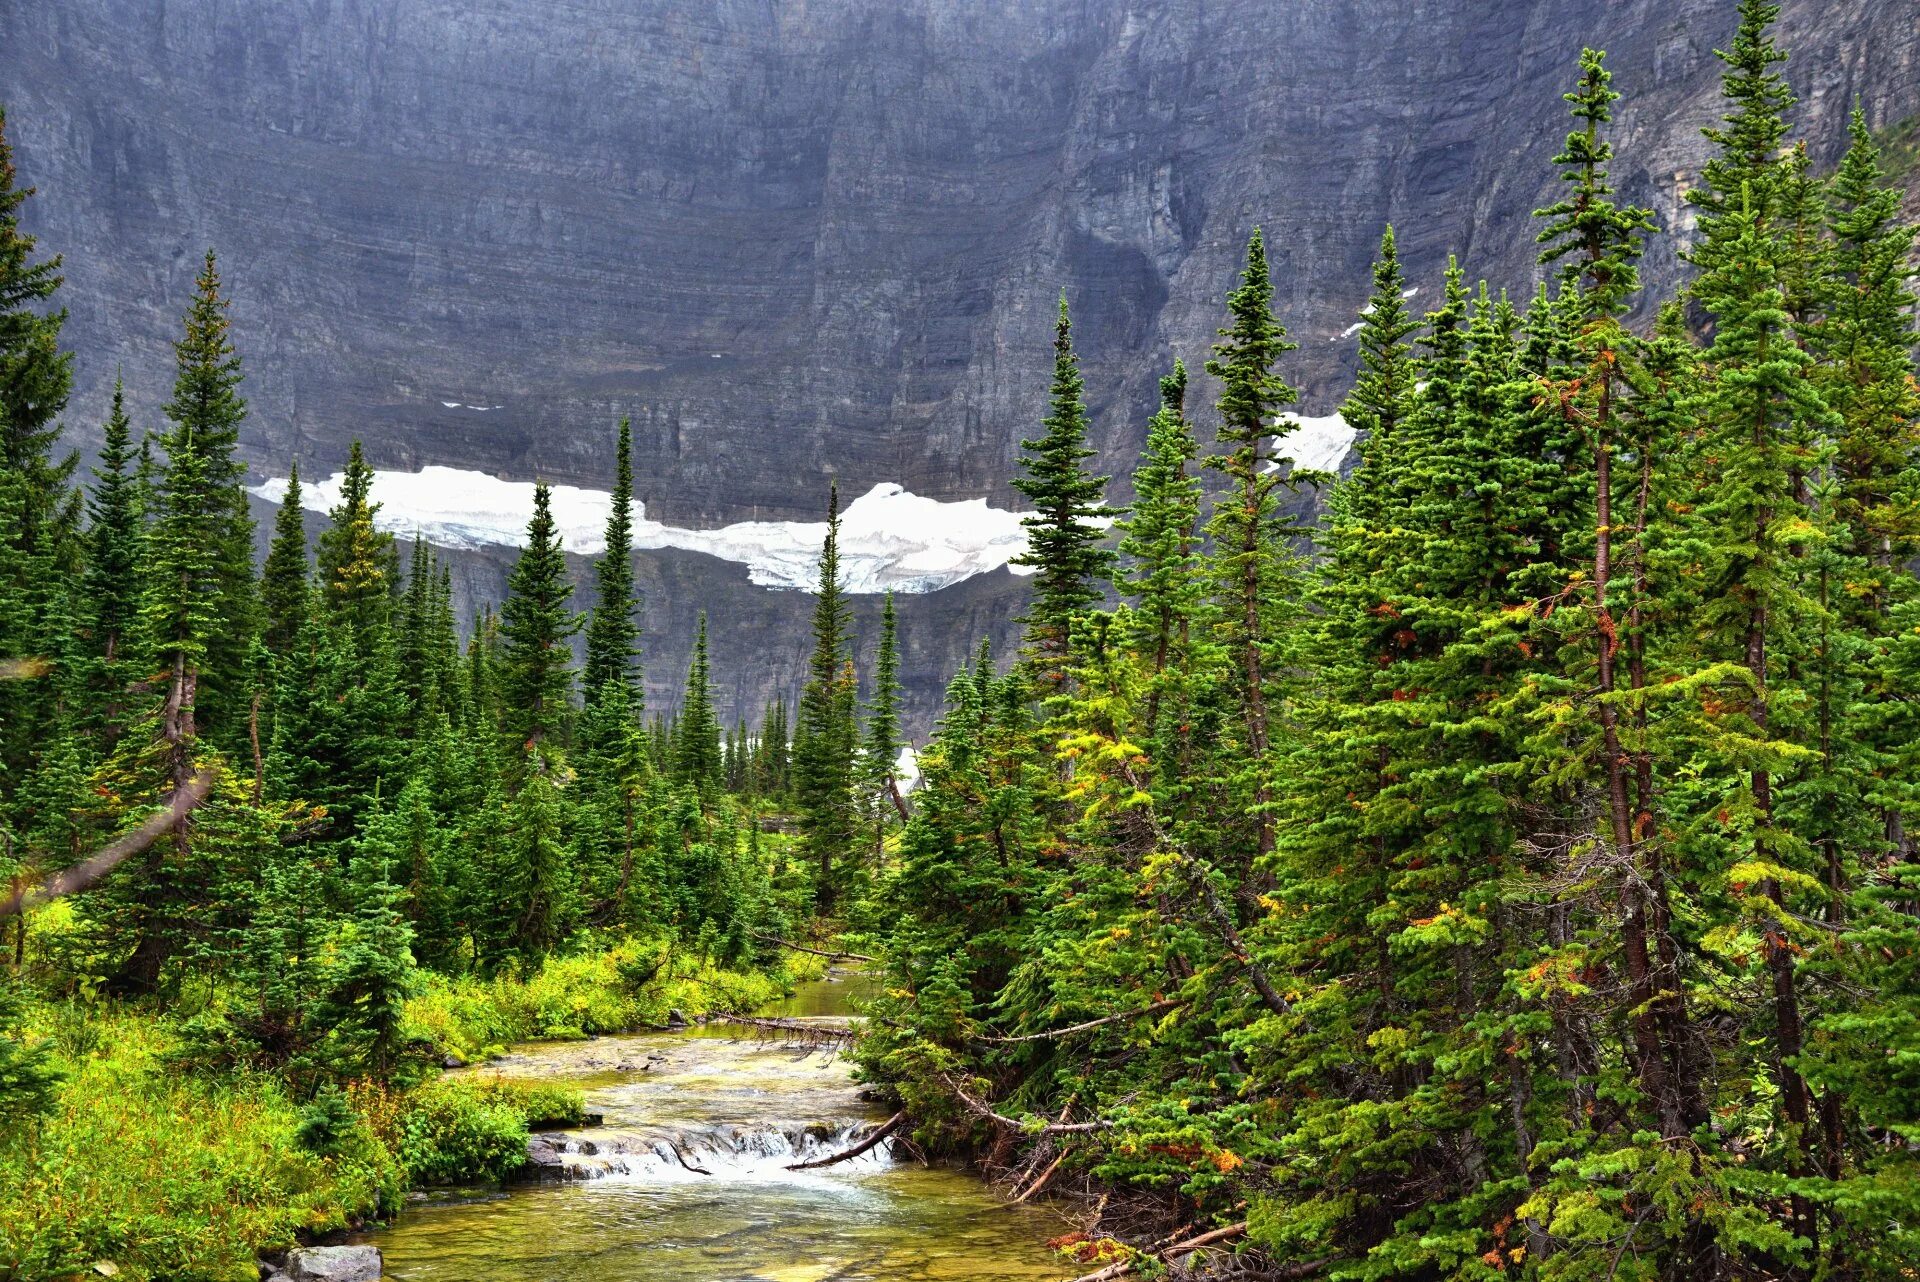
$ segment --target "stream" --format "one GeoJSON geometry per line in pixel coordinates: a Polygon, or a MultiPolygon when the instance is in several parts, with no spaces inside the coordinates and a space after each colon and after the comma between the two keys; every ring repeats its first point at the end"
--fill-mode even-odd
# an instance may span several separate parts
{"type": "MultiPolygon", "coordinates": [[[[682,1031],[521,1046],[488,1069],[578,1085],[604,1124],[581,1130],[549,1133],[576,1178],[473,1196],[450,1195],[407,1206],[394,1224],[358,1239],[383,1249],[387,1278],[423,1282],[954,1282],[964,1279],[1053,1282],[1068,1272],[1044,1241],[1065,1231],[1059,1218],[1040,1207],[1007,1205],[966,1172],[921,1164],[885,1141],[863,1157],[815,1171],[788,1171],[786,1164],[829,1155],[854,1143],[886,1113],[860,1099],[846,1060],[834,1051],[757,1040],[752,1028],[716,1024],[682,1031]]],[[[762,1014],[844,1027],[866,980],[851,975],[802,984],[792,998],[762,1014]]]]}

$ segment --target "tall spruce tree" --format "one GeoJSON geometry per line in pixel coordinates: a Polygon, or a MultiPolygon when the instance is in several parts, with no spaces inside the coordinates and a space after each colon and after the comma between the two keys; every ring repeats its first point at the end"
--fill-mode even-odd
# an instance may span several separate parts
{"type": "Polygon", "coordinates": [[[207,539],[209,626],[199,641],[195,701],[199,722],[219,744],[237,746],[245,730],[250,688],[248,661],[256,628],[257,604],[252,560],[253,522],[243,486],[245,467],[237,455],[240,429],[248,409],[238,390],[244,375],[231,338],[227,308],[214,253],[209,249],[197,279],[180,340],[175,345],[177,369],[173,397],[162,409],[172,426],[166,438],[169,496],[163,501],[183,538],[187,533],[181,521],[193,522],[193,537],[207,539]],[[191,453],[191,492],[181,487],[190,478],[178,474],[191,453]]]}
{"type": "Polygon", "coordinates": [[[868,703],[861,753],[862,770],[869,801],[876,804],[876,834],[883,831],[889,815],[906,809],[894,774],[903,746],[900,725],[900,693],[897,615],[893,593],[888,591],[884,598],[879,639],[875,654],[872,692],[868,703]]]}
{"type": "Polygon", "coordinates": [[[1235,659],[1247,769],[1254,773],[1251,790],[1258,856],[1273,849],[1273,821],[1266,808],[1270,795],[1265,759],[1271,743],[1270,685],[1278,665],[1278,647],[1294,557],[1284,541],[1291,532],[1276,526],[1276,491],[1290,485],[1271,446],[1278,416],[1298,395],[1274,370],[1281,355],[1296,348],[1271,310],[1273,292],[1261,230],[1256,227],[1249,239],[1241,282],[1228,296],[1229,322],[1205,369],[1221,381],[1218,440],[1226,452],[1207,461],[1225,475],[1229,491],[1219,500],[1209,531],[1216,545],[1223,638],[1235,659]]]}
{"type": "Polygon", "coordinates": [[[1085,463],[1097,453],[1086,441],[1089,426],[1078,359],[1073,348],[1067,298],[1062,293],[1055,327],[1054,362],[1048,414],[1042,421],[1042,436],[1022,442],[1022,473],[1011,484],[1034,505],[1035,513],[1022,518],[1029,546],[1013,563],[1034,569],[1034,590],[1026,617],[1028,643],[1046,689],[1064,680],[1074,614],[1101,600],[1115,559],[1113,551],[1102,546],[1107,534],[1102,523],[1119,512],[1103,503],[1108,477],[1087,474],[1085,463]]]}
{"type": "Polygon", "coordinates": [[[550,488],[543,482],[535,485],[533,515],[528,526],[528,542],[509,577],[507,599],[501,608],[501,634],[504,641],[499,688],[499,717],[509,745],[520,760],[549,759],[565,748],[572,723],[572,655],[568,641],[581,622],[569,609],[571,591],[560,536],[552,517],[550,488]]]}
{"type": "Polygon", "coordinates": [[[53,451],[71,382],[71,357],[58,349],[66,313],[50,306],[63,280],[60,257],[35,261],[36,241],[21,228],[21,210],[34,188],[18,186],[4,113],[0,111],[0,658],[28,662],[39,675],[29,680],[0,681],[0,802],[8,798],[29,767],[39,737],[50,729],[57,712],[59,688],[68,678],[57,663],[65,642],[57,635],[63,547],[73,536],[63,513],[73,463],[56,461],[53,451]]]}
{"type": "Polygon", "coordinates": [[[605,532],[605,549],[595,564],[597,599],[587,631],[582,691],[589,706],[596,702],[607,682],[618,682],[627,689],[629,703],[636,716],[644,711],[638,663],[638,629],[634,620],[635,608],[632,561],[632,482],[630,421],[623,416],[619,425],[615,482],[605,532]]]}
{"type": "Polygon", "coordinates": [[[844,677],[848,656],[849,610],[844,600],[838,548],[840,521],[836,484],[830,487],[828,516],[819,562],[818,587],[812,627],[814,647],[799,707],[792,752],[794,794],[806,847],[816,869],[815,901],[822,912],[831,911],[837,901],[836,861],[844,859],[852,847],[854,819],[853,775],[855,762],[854,692],[844,677]]]}
{"type": "Polygon", "coordinates": [[[316,558],[321,603],[333,621],[351,628],[363,646],[370,646],[376,633],[388,630],[392,621],[392,606],[398,582],[398,552],[392,535],[376,527],[379,504],[372,498],[373,470],[364,457],[360,441],[352,442],[343,478],[340,503],[330,510],[330,524],[317,541],[316,558]]]}
{"type": "Polygon", "coordinates": [[[1703,131],[1716,150],[1703,167],[1699,182],[1688,191],[1686,199],[1700,211],[1698,236],[1687,255],[1705,271],[1716,267],[1742,233],[1748,217],[1764,229],[1770,227],[1776,215],[1782,167],[1781,150],[1788,131],[1787,114],[1796,101],[1783,76],[1775,69],[1787,60],[1770,33],[1781,6],[1768,0],[1739,0],[1737,29],[1729,49],[1715,51],[1726,67],[1721,89],[1728,108],[1721,125],[1703,131]]]}
{"type": "Polygon", "coordinates": [[[716,796],[723,786],[724,776],[720,725],[713,709],[706,616],[703,611],[699,618],[685,691],[675,731],[674,753],[676,777],[707,797],[716,796]]]}
{"type": "Polygon", "coordinates": [[[117,378],[88,506],[90,523],[84,596],[90,608],[91,651],[98,671],[92,686],[101,703],[98,719],[106,747],[120,730],[121,711],[132,668],[132,657],[141,592],[141,561],[144,550],[141,512],[133,468],[135,458],[121,381],[117,378]]]}
{"type": "Polygon", "coordinates": [[[278,657],[288,655],[312,607],[307,547],[304,525],[303,493],[296,459],[290,464],[286,491],[275,518],[274,533],[261,575],[262,639],[270,653],[278,657]]]}

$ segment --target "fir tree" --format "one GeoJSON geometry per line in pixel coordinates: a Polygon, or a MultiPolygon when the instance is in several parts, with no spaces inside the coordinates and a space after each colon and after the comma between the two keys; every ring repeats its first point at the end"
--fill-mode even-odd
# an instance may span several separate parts
{"type": "Polygon", "coordinates": [[[1273,848],[1272,821],[1264,808],[1269,797],[1264,760],[1270,745],[1269,683],[1273,674],[1290,558],[1275,523],[1276,491],[1285,483],[1270,444],[1280,410],[1296,401],[1296,394],[1273,369],[1280,356],[1296,347],[1271,311],[1272,291],[1262,233],[1257,227],[1249,240],[1241,283],[1227,298],[1230,321],[1205,368],[1222,382],[1218,439],[1227,452],[1208,461],[1226,476],[1229,491],[1220,501],[1209,531],[1216,545],[1223,637],[1236,661],[1248,767],[1257,774],[1253,789],[1258,853],[1263,855],[1273,848]]]}
{"type": "Polygon", "coordinates": [[[288,655],[310,610],[309,570],[298,463],[295,459],[290,465],[286,492],[276,515],[274,533],[261,575],[261,598],[263,618],[262,641],[276,657],[288,655]]]}
{"type": "Polygon", "coordinates": [[[1687,256],[1705,271],[1715,267],[1741,233],[1744,220],[1750,215],[1763,229],[1771,225],[1778,196],[1781,148],[1788,130],[1786,115],[1796,100],[1776,67],[1787,60],[1769,32],[1781,8],[1770,0],[1739,0],[1737,30],[1729,49],[1715,53],[1726,65],[1721,92],[1729,107],[1721,125],[1703,131],[1716,151],[1702,169],[1700,182],[1687,193],[1687,200],[1700,210],[1700,235],[1687,256]]]}
{"type": "Polygon", "coordinates": [[[174,519],[174,537],[187,537],[189,521],[192,537],[208,540],[203,554],[209,579],[204,589],[208,627],[200,634],[195,698],[201,721],[221,743],[237,742],[244,729],[248,695],[247,662],[255,632],[257,606],[252,561],[253,523],[243,485],[246,466],[237,458],[238,435],[248,409],[238,390],[243,375],[231,338],[227,307],[214,255],[209,251],[197,279],[181,338],[175,345],[177,370],[173,396],[163,410],[172,427],[167,436],[168,471],[161,523],[174,519]],[[181,474],[191,454],[190,477],[181,474]]]}
{"type": "Polygon", "coordinates": [[[398,558],[392,535],[379,530],[374,522],[380,505],[371,498],[373,472],[357,440],[352,443],[342,485],[340,503],[329,511],[330,525],[319,537],[316,555],[321,601],[332,619],[349,627],[366,643],[391,624],[391,609],[398,579],[398,558]]]}
{"type": "Polygon", "coordinates": [[[853,837],[853,778],[855,751],[854,692],[845,676],[848,642],[848,609],[843,598],[838,549],[839,512],[836,485],[830,488],[828,519],[819,562],[819,583],[813,621],[814,648],[800,704],[792,751],[794,793],[807,850],[816,868],[815,898],[822,912],[831,911],[839,892],[835,874],[836,862],[849,854],[853,837]]]}
{"type": "Polygon", "coordinates": [[[1046,680],[1057,684],[1063,677],[1074,615],[1102,598],[1115,553],[1101,546],[1107,536],[1102,523],[1119,513],[1102,502],[1108,477],[1088,475],[1083,464],[1097,453],[1087,444],[1088,423],[1078,359],[1073,349],[1066,297],[1062,293],[1055,330],[1053,376],[1042,436],[1022,442],[1022,475],[1012,483],[1035,507],[1034,514],[1021,518],[1028,535],[1028,548],[1012,563],[1034,569],[1034,594],[1026,616],[1029,646],[1046,680]]]}
{"type": "Polygon", "coordinates": [[[536,484],[527,544],[508,579],[508,597],[501,611],[501,631],[504,641],[500,687],[500,719],[513,750],[535,760],[563,750],[571,727],[573,678],[568,640],[580,625],[568,606],[571,590],[558,532],[551,513],[549,488],[543,483],[536,484]]]}
{"type": "Polygon", "coordinates": [[[588,705],[593,704],[608,681],[617,681],[628,689],[628,702],[637,716],[644,710],[639,672],[632,562],[632,483],[630,422],[623,416],[619,428],[616,475],[606,527],[604,552],[595,564],[597,599],[587,631],[583,686],[588,705]]]}
{"type": "Polygon", "coordinates": [[[0,682],[0,800],[7,798],[29,765],[36,740],[54,724],[60,688],[71,679],[58,663],[67,641],[59,635],[62,549],[74,536],[64,512],[73,461],[56,461],[52,455],[71,381],[71,356],[58,351],[65,310],[45,310],[63,282],[59,257],[35,262],[36,240],[21,229],[21,209],[35,189],[18,187],[4,113],[0,113],[0,658],[31,661],[40,665],[36,679],[0,682]]]}
{"type": "Polygon", "coordinates": [[[708,653],[706,616],[703,612],[700,616],[674,743],[675,777],[709,798],[721,789],[723,782],[723,759],[719,724],[713,709],[708,653]]]}
{"type": "Polygon", "coordinates": [[[99,671],[93,685],[102,703],[103,744],[109,744],[120,730],[121,704],[132,668],[130,659],[141,595],[142,519],[132,466],[135,460],[121,382],[116,378],[111,411],[105,426],[105,437],[88,503],[90,522],[85,588],[93,655],[99,671]]]}
{"type": "Polygon", "coordinates": [[[885,593],[881,631],[875,657],[872,694],[868,704],[861,754],[865,785],[869,800],[877,804],[876,832],[883,831],[888,814],[905,808],[893,773],[903,747],[899,722],[899,696],[897,614],[892,591],[885,593]]]}

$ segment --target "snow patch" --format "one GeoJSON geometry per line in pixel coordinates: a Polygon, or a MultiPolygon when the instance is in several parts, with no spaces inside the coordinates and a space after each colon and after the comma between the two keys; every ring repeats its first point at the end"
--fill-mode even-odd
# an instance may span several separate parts
{"type": "MultiPolygon", "coordinates": [[[[1020,513],[989,507],[984,499],[946,502],[916,496],[897,484],[879,483],[842,512],[840,550],[846,591],[925,593],[1001,567],[1026,550],[1020,513]]],[[[418,472],[375,471],[373,489],[378,527],[402,536],[416,534],[442,547],[523,546],[533,501],[534,483],[501,479],[476,471],[431,465],[418,472]]],[[[643,504],[635,501],[633,543],[639,549],[680,548],[747,565],[752,583],[773,588],[812,588],[817,580],[817,558],[826,530],[825,522],[748,521],[713,529],[688,529],[646,519],[643,504]]],[[[601,553],[612,496],[604,491],[557,484],[550,489],[553,515],[565,549],[584,556],[601,553]]],[[[302,486],[302,504],[309,511],[324,512],[339,503],[344,472],[302,486]]],[[[283,500],[287,481],[275,477],[250,491],[272,503],[283,500]]],[[[1008,567],[1016,574],[1032,573],[1027,567],[1008,567]]]]}
{"type": "Polygon", "coordinates": [[[1358,333],[1364,326],[1364,322],[1357,322],[1344,329],[1333,341],[1339,341],[1351,338],[1358,333]]]}
{"type": "Polygon", "coordinates": [[[1296,468],[1337,473],[1358,433],[1337,413],[1321,416],[1283,416],[1275,423],[1282,433],[1274,439],[1275,449],[1292,460],[1296,468]]]}

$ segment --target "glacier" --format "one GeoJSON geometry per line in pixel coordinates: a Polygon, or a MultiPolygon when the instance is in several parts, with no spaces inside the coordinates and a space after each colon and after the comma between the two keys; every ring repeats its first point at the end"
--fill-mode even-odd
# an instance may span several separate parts
{"type": "MultiPolygon", "coordinates": [[[[1031,568],[1009,564],[1027,549],[1022,512],[991,507],[984,498],[947,502],[915,495],[898,484],[882,482],[855,499],[842,511],[840,544],[844,591],[857,594],[930,592],[1003,567],[1017,575],[1031,574],[1031,568]]],[[[507,480],[480,471],[433,465],[416,472],[377,469],[372,475],[376,525],[384,531],[452,549],[524,545],[535,483],[507,480]]],[[[681,528],[646,518],[643,502],[634,500],[633,545],[639,549],[682,549],[745,565],[754,584],[777,589],[811,589],[817,585],[817,558],[826,530],[825,521],[743,521],[712,529],[681,528]]],[[[1275,448],[1298,468],[1337,472],[1356,435],[1339,415],[1282,417],[1275,448]]],[[[589,557],[601,553],[612,497],[607,491],[566,485],[550,486],[552,515],[566,551],[589,557]]],[[[345,472],[336,472],[324,480],[302,483],[302,508],[323,514],[339,503],[345,472]]],[[[269,478],[249,491],[274,504],[285,499],[286,478],[269,478]]]]}
{"type": "MultiPolygon", "coordinates": [[[[990,507],[984,499],[947,502],[916,496],[898,484],[880,483],[847,505],[842,514],[840,542],[844,590],[853,593],[926,593],[1003,566],[1027,548],[1021,513],[990,507]]],[[[375,470],[372,489],[377,527],[405,538],[417,534],[433,545],[457,549],[524,545],[535,484],[508,480],[472,470],[430,465],[417,472],[375,470]]],[[[825,521],[744,521],[713,529],[682,528],[646,519],[642,502],[634,501],[634,547],[644,549],[679,548],[746,565],[753,583],[771,588],[806,589],[817,585],[817,556],[826,531],[825,521]]],[[[566,551],[589,556],[601,553],[612,495],[600,490],[557,484],[551,487],[552,514],[566,551]]],[[[302,483],[302,508],[322,514],[339,503],[345,473],[337,472],[323,481],[302,483]]],[[[286,479],[272,478],[249,490],[275,504],[285,499],[286,479]]],[[[1007,566],[1016,575],[1031,572],[1025,567],[1007,566]]]]}

